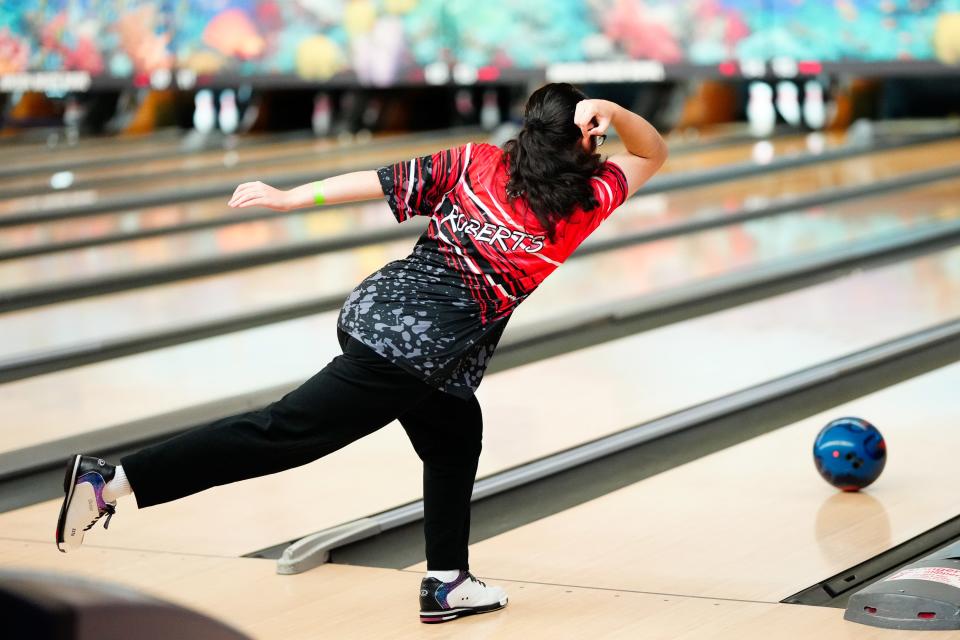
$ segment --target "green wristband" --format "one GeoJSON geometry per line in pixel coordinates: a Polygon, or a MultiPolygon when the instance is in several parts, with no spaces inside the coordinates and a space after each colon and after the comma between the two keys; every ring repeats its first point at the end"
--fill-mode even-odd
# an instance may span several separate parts
{"type": "Polygon", "coordinates": [[[322,190],[322,181],[317,181],[313,183],[314,185],[314,201],[316,205],[322,205],[326,202],[322,190]]]}

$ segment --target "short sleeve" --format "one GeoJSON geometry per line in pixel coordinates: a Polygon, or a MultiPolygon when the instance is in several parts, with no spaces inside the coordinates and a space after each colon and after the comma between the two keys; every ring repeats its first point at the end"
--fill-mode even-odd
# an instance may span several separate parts
{"type": "Polygon", "coordinates": [[[455,187],[469,162],[472,143],[443,150],[433,154],[407,160],[379,168],[377,172],[384,195],[397,221],[402,222],[416,215],[430,216],[445,194],[455,187]]]}
{"type": "Polygon", "coordinates": [[[605,219],[626,200],[628,189],[626,177],[623,171],[617,164],[606,161],[591,179],[594,195],[600,205],[591,212],[597,225],[605,219]]]}

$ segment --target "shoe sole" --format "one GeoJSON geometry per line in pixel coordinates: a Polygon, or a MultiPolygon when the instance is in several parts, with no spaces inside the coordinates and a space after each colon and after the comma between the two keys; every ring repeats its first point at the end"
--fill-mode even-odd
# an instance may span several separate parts
{"type": "Polygon", "coordinates": [[[505,608],[507,604],[506,600],[493,604],[480,607],[467,607],[434,612],[420,612],[420,622],[427,624],[434,624],[452,621],[464,617],[472,615],[493,612],[505,608]]]}
{"type": "Polygon", "coordinates": [[[58,550],[63,553],[67,553],[66,543],[64,535],[68,513],[75,493],[76,485],[76,478],[81,459],[81,455],[75,455],[73,459],[67,462],[64,480],[64,487],[65,497],[61,506],[57,526],[55,538],[58,550]]]}

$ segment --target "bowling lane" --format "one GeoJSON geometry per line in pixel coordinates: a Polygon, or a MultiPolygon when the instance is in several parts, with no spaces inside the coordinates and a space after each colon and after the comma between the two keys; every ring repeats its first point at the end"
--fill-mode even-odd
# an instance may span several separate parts
{"type": "MultiPolygon", "coordinates": [[[[312,154],[343,150],[356,146],[362,148],[365,144],[422,137],[413,135],[379,134],[366,141],[350,138],[316,138],[305,132],[299,140],[281,140],[273,143],[207,150],[177,155],[160,154],[157,158],[145,157],[136,161],[107,165],[94,164],[89,166],[78,164],[76,168],[69,171],[70,185],[84,187],[87,182],[133,177],[146,177],[155,178],[163,174],[178,173],[182,175],[202,171],[208,174],[230,168],[257,163],[274,162],[281,158],[298,157],[307,161],[312,154]]],[[[55,172],[63,181],[66,177],[61,169],[52,172],[48,169],[42,169],[31,174],[5,177],[0,177],[0,197],[7,191],[30,189],[56,191],[65,187],[54,188],[51,181],[55,172]]]]}
{"type": "MultiPolygon", "coordinates": [[[[287,134],[251,134],[205,141],[201,138],[194,138],[190,132],[181,130],[178,135],[103,136],[92,139],[81,139],[76,145],[58,144],[52,147],[35,147],[33,152],[15,152],[11,155],[17,159],[19,168],[44,173],[64,164],[75,163],[80,167],[87,163],[116,165],[128,161],[151,161],[160,156],[178,156],[182,157],[202,154],[208,151],[222,152],[228,149],[245,149],[287,142],[291,136],[287,134]]],[[[312,135],[303,131],[304,136],[312,135]]]]}
{"type": "MultiPolygon", "coordinates": [[[[478,391],[485,417],[484,451],[479,472],[482,477],[875,344],[960,316],[960,247],[905,262],[846,276],[837,280],[506,370],[489,376],[478,391]],[[573,399],[566,403],[537,401],[544,397],[573,399]]],[[[276,385],[288,388],[311,375],[338,353],[332,313],[6,384],[0,387],[5,416],[0,450],[5,451],[276,385]]],[[[421,468],[401,428],[396,423],[320,461],[282,473],[212,489],[184,500],[139,511],[127,506],[132,517],[115,518],[109,531],[92,530],[89,541],[98,546],[238,556],[401,504],[421,496],[421,468]],[[231,532],[229,538],[209,535],[210,530],[231,532]]],[[[47,542],[59,503],[56,499],[0,515],[0,535],[47,542]]],[[[811,466],[812,487],[823,490],[811,466]]],[[[779,497],[788,506],[792,492],[779,497]]],[[[714,553],[724,545],[704,545],[714,553]]],[[[871,412],[886,429],[881,413],[871,412]]],[[[802,448],[808,465],[809,447],[802,448]]]]}
{"type": "MultiPolygon", "coordinates": [[[[222,199],[218,197],[194,202],[181,206],[157,206],[89,217],[76,221],[68,221],[65,227],[47,227],[43,225],[29,229],[18,227],[10,232],[17,241],[42,242],[57,238],[65,239],[105,235],[112,230],[116,232],[171,226],[176,223],[233,215],[237,213],[223,207],[222,199]],[[66,235],[61,235],[58,229],[68,229],[66,235]]],[[[295,143],[287,143],[236,151],[210,152],[214,164],[229,167],[244,163],[269,161],[245,154],[265,154],[273,149],[273,155],[288,158],[294,154],[288,149],[295,143]]],[[[713,134],[702,136],[702,142],[692,142],[686,137],[672,136],[671,148],[678,154],[701,151],[703,145],[715,145],[729,139],[731,144],[743,144],[741,131],[724,129],[713,134]]],[[[203,168],[202,155],[198,154],[181,160],[161,159],[160,164],[146,163],[129,163],[122,168],[92,169],[96,171],[106,171],[113,178],[116,171],[149,171],[150,175],[159,175],[164,163],[181,162],[190,167],[203,168]]],[[[328,140],[297,142],[311,153],[331,148],[328,140]]],[[[79,168],[58,177],[81,187],[79,173],[85,169],[79,168]]],[[[383,137],[376,139],[400,144],[405,140],[424,139],[423,133],[412,136],[383,137]]],[[[439,147],[448,146],[456,142],[451,136],[431,136],[439,147]]],[[[36,179],[46,185],[53,177],[46,171],[36,179]]],[[[353,142],[338,143],[335,149],[349,148],[353,142]]],[[[0,196],[7,183],[0,176],[0,196]]],[[[620,148],[614,139],[608,149],[620,148]]],[[[44,196],[59,201],[55,194],[44,196]]],[[[0,247],[7,246],[0,238],[0,247]]]]}
{"type": "MultiPolygon", "coordinates": [[[[357,221],[350,213],[351,207],[249,222],[223,227],[135,240],[103,246],[64,251],[0,263],[0,280],[7,290],[30,286],[36,287],[178,263],[283,245],[294,246],[298,243],[329,237],[330,230],[358,226],[357,221]],[[333,220],[327,217],[335,212],[347,220],[333,220]]],[[[377,228],[392,228],[395,223],[385,214],[374,218],[377,228]]],[[[960,145],[953,143],[945,146],[960,159],[960,145]]],[[[767,193],[777,192],[777,181],[768,181],[767,193]]],[[[736,188],[736,182],[713,189],[736,188]]],[[[716,192],[707,192],[706,197],[717,197],[716,192]]],[[[703,199],[691,201],[702,206],[703,199]]],[[[647,203],[641,201],[636,204],[641,208],[647,203]]],[[[755,193],[750,194],[755,198],[760,197],[755,193]]],[[[885,161],[882,156],[878,164],[885,161]]]]}
{"type": "MultiPolygon", "coordinates": [[[[90,206],[94,204],[142,194],[162,194],[171,190],[207,186],[211,182],[209,176],[200,175],[125,182],[113,187],[78,189],[48,194],[0,199],[0,216],[16,214],[26,210],[40,212],[72,205],[90,206]]],[[[354,170],[359,166],[375,166],[400,159],[430,153],[438,149],[467,142],[471,137],[461,137],[444,144],[433,141],[421,141],[399,150],[352,150],[323,164],[306,162],[302,159],[273,163],[260,167],[243,167],[218,174],[217,180],[231,183],[228,192],[234,183],[259,179],[264,180],[288,178],[293,173],[354,170]]],[[[685,154],[670,158],[661,172],[696,170],[736,163],[753,162],[758,143],[750,142],[718,148],[709,148],[699,153],[685,154]]],[[[810,136],[793,136],[762,142],[764,151],[757,159],[758,164],[766,164],[775,157],[787,157],[820,152],[824,149],[839,147],[844,143],[844,136],[837,134],[828,136],[824,144],[810,145],[810,136]]],[[[622,150],[622,146],[613,140],[605,152],[611,154],[622,150]]]]}
{"type": "Polygon", "coordinates": [[[261,165],[245,165],[234,169],[226,168],[211,179],[211,175],[177,175],[166,178],[145,177],[141,180],[124,181],[115,186],[60,191],[55,193],[9,198],[0,198],[0,216],[16,214],[26,211],[41,212],[73,205],[89,206],[99,202],[114,201],[119,198],[162,194],[177,190],[208,186],[213,181],[225,184],[226,198],[231,190],[226,184],[260,179],[265,180],[287,177],[292,174],[336,172],[356,170],[360,167],[373,167],[393,161],[397,158],[430,153],[439,148],[464,143],[476,137],[460,134],[440,142],[436,139],[413,139],[402,150],[392,147],[383,148],[379,145],[351,146],[348,151],[318,160],[302,156],[261,165]]]}
{"type": "MultiPolygon", "coordinates": [[[[471,563],[489,574],[517,580],[704,597],[776,602],[881,553],[957,515],[956,488],[960,480],[960,469],[955,461],[960,441],[960,411],[955,394],[960,385],[960,364],[953,364],[660,474],[600,498],[474,545],[471,550],[471,563]],[[860,494],[839,492],[819,478],[811,457],[812,442],[822,426],[835,418],[848,415],[863,416],[875,423],[884,435],[889,452],[887,465],[879,479],[860,494]]],[[[882,293],[863,289],[860,296],[882,293]]]]}
{"type": "MultiPolygon", "coordinates": [[[[952,162],[960,165],[960,141],[947,141],[942,143],[903,148],[733,181],[648,196],[638,195],[620,210],[619,215],[628,207],[645,212],[637,223],[654,225],[686,216],[689,211],[696,210],[695,218],[717,215],[746,206],[756,206],[783,197],[790,197],[832,187],[868,184],[876,180],[894,178],[907,172],[933,169],[952,162]]],[[[41,223],[0,228],[0,252],[147,230],[175,229],[176,225],[212,222],[241,214],[224,206],[222,197],[182,204],[161,206],[41,223]]],[[[360,231],[390,228],[395,224],[391,216],[357,217],[354,208],[339,207],[308,213],[301,212],[282,215],[257,224],[257,236],[277,241],[287,238],[298,229],[313,229],[317,232],[335,227],[343,230],[360,231]],[[307,217],[303,223],[291,224],[291,218],[307,217]],[[331,217],[343,217],[343,222],[331,223],[331,217]]],[[[210,250],[216,250],[220,243],[209,243],[210,250]]],[[[163,251],[153,250],[151,254],[155,255],[163,251]]]]}
{"type": "MultiPolygon", "coordinates": [[[[118,584],[183,606],[227,622],[259,640],[313,640],[318,637],[344,637],[344,630],[350,628],[350,638],[462,638],[550,640],[572,638],[672,640],[765,640],[782,637],[786,628],[799,638],[843,638],[847,640],[911,640],[930,637],[919,632],[887,631],[845,622],[837,609],[803,606],[676,597],[625,591],[614,592],[556,585],[515,582],[498,577],[489,578],[507,589],[512,603],[505,609],[490,615],[473,616],[427,630],[412,613],[410,595],[421,577],[407,571],[329,564],[296,576],[277,575],[273,561],[248,558],[220,558],[95,548],[89,548],[65,558],[49,545],[0,539],[0,563],[15,570],[63,573],[118,584]],[[377,615],[364,615],[371,584],[378,586],[377,615]],[[253,597],[250,585],[259,586],[253,597]]],[[[936,639],[957,640],[959,633],[937,632],[936,639]]]]}
{"type": "MultiPolygon", "coordinates": [[[[901,192],[891,195],[839,204],[823,210],[807,210],[671,239],[633,246],[624,250],[602,252],[585,258],[571,261],[550,277],[531,297],[550,309],[553,316],[583,313],[585,308],[608,305],[736,272],[745,273],[758,268],[883,237],[892,237],[916,228],[960,219],[960,207],[956,203],[960,195],[960,181],[947,181],[931,186],[901,192]]],[[[531,326],[544,318],[535,310],[526,310],[526,302],[516,312],[512,322],[519,324],[529,318],[531,326]]]]}
{"type": "Polygon", "coordinates": [[[46,159],[63,155],[73,155],[81,159],[95,158],[97,154],[112,150],[138,150],[153,149],[164,150],[178,147],[183,137],[182,133],[175,129],[167,129],[154,133],[135,135],[115,135],[85,136],[71,143],[65,140],[63,131],[47,136],[44,140],[20,141],[16,139],[0,138],[0,158],[13,158],[23,161],[30,161],[37,158],[46,159]]]}
{"type": "MultiPolygon", "coordinates": [[[[316,138],[306,131],[296,138],[278,136],[272,143],[259,138],[259,144],[241,144],[225,145],[221,148],[171,155],[162,152],[170,150],[164,145],[157,146],[160,158],[145,157],[137,162],[121,163],[104,166],[79,164],[70,171],[73,184],[84,186],[87,181],[158,174],[176,171],[215,170],[247,163],[272,161],[285,156],[307,155],[365,143],[367,137],[350,135],[334,138],[316,138]]],[[[673,148],[684,151],[697,144],[722,144],[724,140],[740,140],[746,132],[741,128],[719,128],[699,135],[695,142],[685,135],[668,135],[667,139],[673,148]]],[[[5,190],[20,189],[50,189],[51,170],[48,165],[37,170],[34,174],[4,177],[0,174],[0,196],[5,190]]],[[[384,141],[401,142],[405,139],[422,138],[424,134],[403,134],[384,133],[373,135],[372,141],[384,141]]],[[[117,139],[103,150],[111,150],[123,139],[117,139]]]]}
{"type": "Polygon", "coordinates": [[[755,209],[830,189],[858,187],[950,166],[960,168],[960,141],[949,140],[941,143],[915,146],[834,161],[692,189],[685,189],[645,196],[641,192],[625,205],[633,212],[628,221],[621,216],[622,208],[615,215],[624,225],[610,225],[606,221],[594,234],[597,238],[661,227],[678,222],[707,219],[746,209],[755,209]]]}
{"type": "MultiPolygon", "coordinates": [[[[628,298],[749,267],[839,246],[883,234],[960,216],[954,203],[960,194],[960,181],[948,180],[890,195],[845,202],[825,210],[803,211],[649,243],[572,260],[548,279],[533,298],[550,296],[556,311],[577,312],[578,301],[628,298]],[[622,262],[629,261],[633,269],[623,270],[622,262]],[[568,295],[571,286],[583,294],[568,295]]],[[[404,239],[166,284],[17,311],[0,315],[0,330],[8,339],[0,342],[0,360],[72,346],[206,321],[329,295],[343,295],[367,275],[389,261],[409,254],[411,240],[404,239]]],[[[650,213],[649,203],[632,199],[594,233],[585,246],[652,227],[678,217],[695,218],[703,205],[713,208],[720,201],[713,186],[700,197],[695,193],[678,194],[683,204],[672,206],[673,195],[662,203],[659,216],[650,213]]],[[[144,250],[129,254],[129,260],[143,268],[151,257],[189,259],[193,251],[219,247],[224,253],[286,240],[284,226],[274,234],[263,231],[262,223],[254,222],[210,234],[206,244],[167,245],[164,252],[144,250]]],[[[0,262],[0,281],[35,285],[50,278],[34,261],[0,262]],[[35,263],[27,269],[22,262],[35,263]]],[[[346,219],[321,216],[288,219],[304,225],[293,232],[324,237],[342,233],[346,219]]],[[[350,221],[393,220],[379,201],[354,208],[350,221]]],[[[63,265],[62,270],[83,273],[82,263],[63,265]]],[[[517,312],[524,314],[529,302],[517,312]]]]}

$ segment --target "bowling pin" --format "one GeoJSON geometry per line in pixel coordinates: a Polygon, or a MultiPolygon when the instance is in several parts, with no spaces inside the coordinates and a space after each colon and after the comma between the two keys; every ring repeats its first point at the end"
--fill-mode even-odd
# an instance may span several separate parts
{"type": "Polygon", "coordinates": [[[803,117],[806,124],[809,128],[816,130],[822,129],[825,125],[826,115],[823,87],[815,80],[809,80],[805,85],[805,93],[803,107],[803,117]]]}
{"type": "Polygon", "coordinates": [[[368,100],[362,113],[361,120],[362,128],[373,129],[379,120],[382,108],[382,103],[380,99],[376,97],[371,97],[368,100]]]}
{"type": "Polygon", "coordinates": [[[746,112],[751,134],[757,137],[767,137],[773,132],[776,121],[776,113],[773,102],[773,88],[764,82],[756,81],[749,84],[749,97],[746,112]]]}
{"type": "Polygon", "coordinates": [[[801,111],[798,88],[792,81],[782,81],[777,84],[776,106],[777,110],[786,122],[792,126],[799,126],[801,123],[801,111]]]}
{"type": "Polygon", "coordinates": [[[475,109],[473,101],[472,93],[469,89],[461,88],[455,93],[455,110],[457,114],[459,122],[465,123],[474,121],[475,113],[475,109]]]}
{"type": "Polygon", "coordinates": [[[194,127],[198,133],[205,135],[210,133],[214,128],[216,124],[216,116],[213,104],[213,96],[211,91],[207,89],[202,89],[195,94],[195,108],[193,118],[194,127]]]}
{"type": "Polygon", "coordinates": [[[79,129],[81,121],[83,117],[83,111],[76,97],[70,95],[66,101],[63,119],[65,131],[65,137],[69,145],[75,145],[79,137],[79,129]]]}
{"type": "Polygon", "coordinates": [[[232,89],[227,89],[220,93],[220,102],[218,120],[220,130],[225,134],[230,135],[236,132],[239,122],[239,112],[237,106],[235,94],[232,89]]]}
{"type": "Polygon", "coordinates": [[[483,96],[482,105],[480,115],[481,126],[486,130],[491,130],[497,127],[501,123],[502,119],[499,106],[497,92],[491,89],[486,91],[483,96]]]}
{"type": "Polygon", "coordinates": [[[872,122],[867,118],[860,118],[854,121],[847,130],[846,136],[848,143],[863,146],[868,146],[874,142],[876,131],[872,122]]]}
{"type": "Polygon", "coordinates": [[[312,129],[315,135],[319,137],[327,136],[330,133],[332,121],[332,109],[330,95],[324,92],[320,92],[315,95],[314,106],[312,116],[312,129]]]}
{"type": "Polygon", "coordinates": [[[255,95],[249,99],[243,112],[243,116],[238,129],[240,133],[246,133],[252,130],[259,118],[261,99],[259,95],[255,95]]]}

